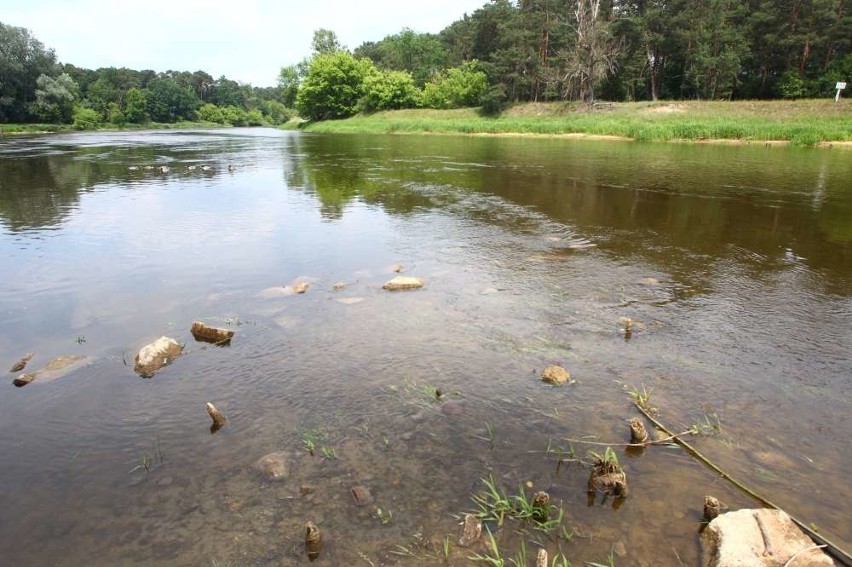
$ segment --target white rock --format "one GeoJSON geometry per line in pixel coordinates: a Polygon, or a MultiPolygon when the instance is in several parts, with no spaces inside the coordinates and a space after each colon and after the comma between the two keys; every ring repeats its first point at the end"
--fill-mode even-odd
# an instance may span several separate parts
{"type": "Polygon", "coordinates": [[[795,554],[799,552],[792,564],[793,567],[822,566],[834,566],[834,561],[819,549],[805,550],[815,546],[814,542],[804,534],[784,511],[769,509],[743,509],[723,514],[711,521],[701,535],[701,543],[703,554],[703,567],[784,567],[795,554]]]}
{"type": "Polygon", "coordinates": [[[390,291],[404,290],[421,288],[425,285],[425,281],[420,278],[404,276],[398,276],[386,282],[383,286],[383,289],[390,291]]]}
{"type": "Polygon", "coordinates": [[[182,351],[181,345],[171,338],[164,336],[145,346],[140,350],[135,359],[134,371],[144,377],[150,377],[161,368],[170,363],[180,355],[182,351]]]}

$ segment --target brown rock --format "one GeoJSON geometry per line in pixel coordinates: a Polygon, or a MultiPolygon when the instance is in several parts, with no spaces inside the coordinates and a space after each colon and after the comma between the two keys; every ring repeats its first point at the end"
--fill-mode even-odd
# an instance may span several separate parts
{"type": "Polygon", "coordinates": [[[649,436],[643,422],[637,417],[629,419],[629,426],[631,433],[631,443],[636,444],[643,444],[649,441],[649,436]]]}
{"type": "Polygon", "coordinates": [[[368,488],[360,485],[351,488],[351,493],[356,503],[360,506],[368,504],[373,501],[373,497],[368,488]]]}
{"type": "Polygon", "coordinates": [[[235,331],[226,329],[208,326],[199,321],[194,321],[190,330],[195,340],[220,345],[228,345],[235,331]]]}
{"type": "Polygon", "coordinates": [[[27,363],[33,358],[34,354],[30,352],[25,355],[17,362],[11,367],[10,372],[18,372],[24,369],[27,363]]]}
{"type": "Polygon", "coordinates": [[[471,514],[465,514],[461,526],[461,532],[458,541],[458,545],[462,547],[468,547],[474,544],[480,539],[482,530],[482,523],[480,519],[471,514]]]}
{"type": "Polygon", "coordinates": [[[721,505],[717,498],[710,495],[705,495],[704,499],[703,518],[705,522],[709,522],[719,516],[721,509],[721,505]]]}
{"type": "Polygon", "coordinates": [[[160,369],[170,363],[180,355],[182,351],[182,346],[173,339],[164,336],[145,346],[140,350],[135,359],[134,371],[143,377],[151,377],[160,369]]]}
{"type": "Polygon", "coordinates": [[[226,418],[212,403],[208,402],[206,405],[206,409],[213,421],[213,425],[211,427],[211,433],[214,433],[220,429],[225,425],[226,418]]]}
{"type": "Polygon", "coordinates": [[[305,545],[307,554],[310,561],[315,560],[319,556],[322,546],[322,540],[320,530],[313,521],[307,521],[306,526],[305,545]]]}
{"type": "Polygon", "coordinates": [[[541,376],[542,381],[556,385],[564,384],[570,381],[570,376],[567,370],[560,366],[552,365],[547,367],[542,371],[541,376]]]}
{"type": "Polygon", "coordinates": [[[425,285],[425,281],[420,278],[405,276],[398,276],[386,282],[383,286],[383,289],[390,291],[408,290],[420,288],[425,285]]]}
{"type": "Polygon", "coordinates": [[[703,554],[703,567],[783,567],[789,564],[790,559],[795,555],[793,566],[803,567],[834,566],[832,559],[819,549],[808,549],[816,547],[813,541],[802,532],[784,511],[770,509],[744,509],[720,515],[709,523],[700,538],[703,554]]]}
{"type": "Polygon", "coordinates": [[[55,358],[48,362],[46,366],[34,372],[22,375],[13,380],[13,384],[19,387],[29,384],[38,378],[40,383],[60,378],[78,369],[88,362],[89,358],[83,355],[63,355],[55,358]]]}
{"type": "Polygon", "coordinates": [[[292,286],[293,290],[296,294],[303,294],[308,290],[310,286],[308,283],[304,282],[300,282],[296,283],[292,286]]]}
{"type": "Polygon", "coordinates": [[[262,457],[254,463],[254,468],[263,474],[269,480],[282,480],[289,476],[290,470],[289,454],[286,452],[273,452],[262,457]]]}
{"type": "Polygon", "coordinates": [[[36,374],[23,374],[13,379],[13,384],[17,387],[22,387],[32,382],[36,378],[36,374]]]}

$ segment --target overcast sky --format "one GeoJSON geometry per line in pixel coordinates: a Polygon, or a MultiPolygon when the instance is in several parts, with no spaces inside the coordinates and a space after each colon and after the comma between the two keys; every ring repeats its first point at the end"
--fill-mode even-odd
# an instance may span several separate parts
{"type": "Polygon", "coordinates": [[[110,66],[152,70],[206,71],[216,78],[222,75],[258,86],[274,86],[280,67],[297,62],[308,55],[314,30],[324,28],[333,30],[342,44],[352,50],[365,41],[377,41],[407,27],[419,32],[437,32],[456,20],[484,5],[486,0],[147,0],[0,0],[0,23],[29,29],[38,40],[55,50],[60,61],[91,69],[110,66]]]}

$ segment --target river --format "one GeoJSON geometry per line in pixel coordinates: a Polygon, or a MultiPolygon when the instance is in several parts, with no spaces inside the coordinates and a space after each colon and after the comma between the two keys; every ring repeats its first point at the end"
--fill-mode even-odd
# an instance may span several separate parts
{"type": "Polygon", "coordinates": [[[760,506],[674,445],[629,452],[627,420],[638,415],[631,393],[646,392],[659,420],[674,431],[697,430],[688,440],[731,475],[846,549],[852,548],[852,475],[852,157],[838,150],[636,143],[501,137],[315,135],[262,129],[6,136],[0,140],[0,362],[7,370],[27,352],[35,353],[24,372],[37,371],[58,355],[85,357],[83,366],[57,379],[44,373],[28,386],[0,385],[0,555],[6,565],[305,565],[305,522],[316,522],[325,543],[316,565],[477,565],[470,557],[487,549],[458,547],[459,520],[490,481],[509,496],[545,490],[564,515],[560,528],[545,532],[509,519],[495,535],[506,564],[526,549],[530,564],[539,545],[574,564],[698,565],[703,496],[712,493],[729,509],[760,506]],[[625,500],[587,496],[589,451],[602,452],[611,442],[631,490],[625,500]],[[149,379],[133,373],[133,358],[140,348],[164,334],[185,345],[184,355],[149,379]],[[196,343],[188,330],[195,319],[236,331],[230,346],[196,343]],[[404,275],[424,278],[425,288],[398,293],[381,289],[398,265],[404,275]],[[273,451],[284,454],[285,479],[271,481],[252,465],[273,451]],[[543,367],[555,364],[570,371],[572,383],[554,388],[538,379],[543,367]],[[229,420],[212,435],[204,403],[213,401],[229,420]],[[357,504],[353,487],[369,490],[372,503],[357,504]],[[297,281],[310,284],[305,294],[288,293],[297,281]],[[631,336],[624,333],[624,317],[634,321],[631,336]]]}

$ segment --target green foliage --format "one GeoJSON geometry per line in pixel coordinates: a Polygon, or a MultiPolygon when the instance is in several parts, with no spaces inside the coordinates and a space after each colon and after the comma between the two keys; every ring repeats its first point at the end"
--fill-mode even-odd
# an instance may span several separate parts
{"type": "Polygon", "coordinates": [[[294,107],[297,95],[303,76],[302,70],[306,70],[306,66],[291,65],[281,68],[278,79],[278,86],[281,90],[282,102],[284,106],[294,107]]]}
{"type": "Polygon", "coordinates": [[[101,123],[101,114],[92,109],[80,106],[76,106],[73,112],[73,127],[78,130],[93,130],[98,128],[101,123]]]}
{"type": "Polygon", "coordinates": [[[181,119],[195,119],[195,111],[199,102],[197,97],[190,89],[179,86],[175,80],[169,77],[163,77],[152,80],[149,84],[147,90],[147,112],[151,119],[157,122],[174,122],[181,119]]]}
{"type": "Polygon", "coordinates": [[[372,73],[376,72],[373,63],[366,59],[357,59],[346,51],[335,51],[337,52],[319,54],[312,60],[306,77],[299,90],[296,101],[296,107],[302,117],[314,120],[324,120],[348,117],[356,113],[360,99],[365,93],[365,80],[372,73]]]}
{"type": "Polygon", "coordinates": [[[500,114],[505,107],[507,100],[505,89],[503,85],[496,85],[489,88],[481,97],[481,103],[480,114],[484,116],[496,116],[500,114]]]}
{"type": "Polygon", "coordinates": [[[486,92],[488,83],[486,74],[480,70],[476,61],[469,61],[458,67],[446,70],[438,74],[425,86],[423,96],[423,105],[432,108],[453,108],[479,106],[482,95],[486,92]]]}
{"type": "Polygon", "coordinates": [[[283,124],[290,120],[294,116],[294,111],[283,103],[273,100],[269,100],[265,101],[260,101],[259,104],[260,109],[266,122],[274,125],[283,124]]]}
{"type": "Polygon", "coordinates": [[[795,99],[802,98],[805,93],[805,83],[796,71],[788,71],[783,75],[778,83],[778,92],[781,97],[787,99],[795,99]]]}
{"type": "Polygon", "coordinates": [[[364,87],[366,92],[361,101],[361,109],[368,112],[416,107],[419,99],[419,92],[410,73],[403,71],[377,71],[368,75],[365,80],[364,87]]]}
{"type": "Polygon", "coordinates": [[[111,124],[118,125],[122,125],[126,123],[126,118],[124,114],[121,110],[118,104],[114,102],[110,102],[108,105],[107,114],[107,119],[111,124]]]}
{"type": "Polygon", "coordinates": [[[36,99],[37,79],[43,75],[52,76],[56,75],[56,57],[54,51],[47,48],[24,28],[10,26],[0,23],[0,122],[27,122],[31,117],[31,103],[36,99]]]}
{"type": "Polygon", "coordinates": [[[147,110],[147,97],[144,91],[134,87],[128,90],[125,96],[125,107],[124,112],[125,118],[128,122],[137,124],[146,122],[150,119],[147,110]]]}
{"type": "Polygon", "coordinates": [[[315,30],[312,42],[312,50],[315,55],[335,53],[344,49],[339,42],[335,32],[331,30],[322,28],[315,30]]]}
{"type": "Polygon", "coordinates": [[[354,51],[356,56],[369,58],[381,69],[404,71],[410,72],[416,86],[422,88],[435,72],[448,66],[449,55],[437,35],[425,33],[418,33],[405,27],[400,33],[386,37],[378,43],[366,43],[354,51]]]}
{"type": "Polygon", "coordinates": [[[38,77],[35,93],[36,99],[31,106],[31,112],[42,121],[56,123],[67,123],[71,122],[77,91],[77,85],[68,74],[63,73],[55,79],[43,74],[38,77]]]}
{"type": "Polygon", "coordinates": [[[225,124],[225,118],[221,108],[211,103],[204,103],[198,110],[198,116],[201,121],[212,122],[221,124],[225,124]]]}

